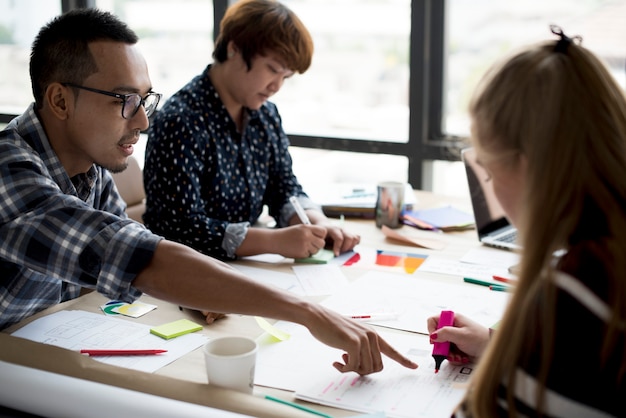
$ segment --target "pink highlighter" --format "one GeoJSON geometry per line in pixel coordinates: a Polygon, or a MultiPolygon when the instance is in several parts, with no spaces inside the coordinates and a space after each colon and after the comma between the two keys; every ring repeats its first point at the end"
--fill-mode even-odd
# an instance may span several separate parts
{"type": "MultiPolygon", "coordinates": [[[[435,373],[438,373],[442,363],[447,357],[449,353],[450,346],[450,342],[435,342],[434,345],[432,355],[435,361],[435,373]]],[[[452,311],[445,310],[441,312],[438,323],[437,330],[445,326],[452,326],[454,322],[454,312],[452,311]]]]}

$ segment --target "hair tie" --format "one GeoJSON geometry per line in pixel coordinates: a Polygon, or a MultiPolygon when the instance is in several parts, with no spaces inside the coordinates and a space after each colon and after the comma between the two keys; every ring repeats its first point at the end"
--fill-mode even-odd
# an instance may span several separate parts
{"type": "Polygon", "coordinates": [[[582,37],[578,35],[571,38],[564,34],[563,30],[559,26],[555,25],[550,25],[550,29],[552,33],[560,37],[556,44],[554,48],[554,52],[566,54],[567,53],[567,49],[572,42],[576,41],[577,44],[580,44],[582,41],[582,37]]]}

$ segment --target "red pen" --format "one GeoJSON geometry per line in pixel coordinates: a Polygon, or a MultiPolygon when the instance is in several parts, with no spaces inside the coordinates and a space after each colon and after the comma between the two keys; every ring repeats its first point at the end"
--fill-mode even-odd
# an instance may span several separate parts
{"type": "Polygon", "coordinates": [[[503,277],[495,275],[493,277],[494,280],[506,283],[515,283],[516,281],[516,279],[503,277]]]}
{"type": "Polygon", "coordinates": [[[87,354],[90,356],[109,356],[132,355],[152,355],[159,354],[167,352],[167,350],[159,349],[81,349],[80,352],[82,354],[87,354]]]}
{"type": "MultiPolygon", "coordinates": [[[[434,345],[432,355],[435,361],[435,373],[438,373],[442,363],[447,357],[449,353],[450,346],[450,342],[440,342],[442,343],[435,342],[434,345]]],[[[441,312],[437,327],[439,329],[445,326],[452,326],[454,322],[454,312],[445,310],[441,312]]]]}
{"type": "Polygon", "coordinates": [[[366,314],[358,315],[348,315],[347,317],[352,319],[359,320],[381,321],[397,319],[399,315],[393,312],[383,312],[381,313],[366,314]]]}

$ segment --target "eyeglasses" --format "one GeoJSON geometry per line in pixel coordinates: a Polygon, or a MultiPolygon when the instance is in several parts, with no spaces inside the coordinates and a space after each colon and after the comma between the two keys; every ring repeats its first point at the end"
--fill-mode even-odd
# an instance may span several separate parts
{"type": "Polygon", "coordinates": [[[117,98],[122,100],[122,117],[125,119],[130,119],[135,116],[141,105],[143,105],[146,113],[146,117],[150,117],[154,112],[162,96],[161,94],[152,92],[147,94],[143,99],[139,94],[134,93],[128,94],[121,94],[97,89],[78,85],[71,83],[62,83],[63,85],[85,90],[92,92],[117,98]]]}

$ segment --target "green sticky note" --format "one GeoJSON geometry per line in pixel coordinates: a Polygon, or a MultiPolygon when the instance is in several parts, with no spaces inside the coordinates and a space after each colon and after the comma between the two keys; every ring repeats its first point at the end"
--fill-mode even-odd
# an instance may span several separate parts
{"type": "Polygon", "coordinates": [[[157,326],[150,329],[150,333],[156,335],[165,339],[169,339],[173,338],[189,333],[201,330],[203,327],[202,325],[195,323],[187,319],[181,319],[176,321],[157,326]]]}
{"type": "Polygon", "coordinates": [[[333,251],[326,249],[321,249],[316,253],[309,257],[305,258],[299,258],[295,259],[295,263],[301,263],[322,264],[326,264],[335,257],[333,251]]]}

